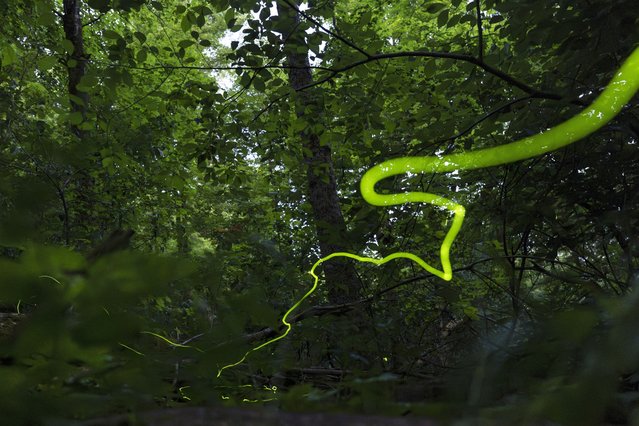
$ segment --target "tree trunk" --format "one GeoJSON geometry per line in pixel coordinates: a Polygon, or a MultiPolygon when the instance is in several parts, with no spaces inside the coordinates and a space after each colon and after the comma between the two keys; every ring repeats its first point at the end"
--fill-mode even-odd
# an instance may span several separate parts
{"type": "MultiPolygon", "coordinates": [[[[73,52],[67,57],[68,87],[71,113],[81,113],[83,122],[85,120],[89,99],[88,94],[79,90],[78,86],[86,71],[87,56],[84,50],[82,22],[80,12],[81,0],[63,0],[63,11],[62,18],[65,37],[73,44],[73,52]]],[[[92,195],[94,184],[92,177],[85,171],[79,170],[75,179],[76,201],[73,218],[67,213],[65,214],[63,231],[65,243],[80,249],[85,249],[91,246],[91,233],[88,227],[93,223],[92,216],[92,195]],[[84,228],[84,233],[76,232],[71,237],[72,229],[84,228]]],[[[80,143],[86,143],[86,138],[84,132],[78,124],[71,124],[71,131],[78,139],[80,143]]]]}
{"type": "MultiPolygon", "coordinates": [[[[67,61],[68,77],[68,89],[71,99],[71,112],[80,112],[85,120],[88,103],[88,94],[84,92],[79,91],[78,86],[86,71],[86,56],[84,50],[82,24],[80,13],[80,0],[63,0],[63,13],[62,17],[64,32],[67,40],[71,41],[73,48],[73,53],[68,57],[67,61]]],[[[72,125],[73,132],[81,139],[82,133],[77,125],[72,125]]]]}
{"type": "MultiPolygon", "coordinates": [[[[345,240],[346,227],[339,202],[330,146],[320,144],[319,134],[308,128],[300,134],[304,144],[304,158],[307,168],[307,179],[310,203],[312,208],[321,255],[323,257],[335,252],[350,250],[345,240]]],[[[308,55],[308,49],[301,50],[298,46],[306,46],[303,31],[283,34],[287,63],[290,68],[288,73],[290,86],[297,92],[296,113],[298,117],[311,116],[308,112],[323,113],[318,111],[310,90],[300,90],[313,82],[308,55]]],[[[337,258],[322,265],[328,286],[328,295],[330,302],[336,304],[349,302],[357,299],[360,286],[354,267],[346,261],[337,258]]],[[[299,23],[300,18],[295,11],[285,6],[279,8],[279,13],[290,22],[299,23]]],[[[294,24],[291,28],[298,27],[294,24]]]]}

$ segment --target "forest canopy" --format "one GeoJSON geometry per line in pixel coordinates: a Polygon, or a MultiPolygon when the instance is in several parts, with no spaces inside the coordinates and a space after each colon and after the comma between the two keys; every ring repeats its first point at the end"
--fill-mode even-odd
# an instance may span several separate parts
{"type": "Polygon", "coordinates": [[[0,253],[0,417],[14,424],[60,424],[116,415],[201,407],[264,411],[276,425],[279,411],[289,421],[349,423],[328,413],[371,415],[366,424],[425,424],[533,424],[591,425],[639,423],[639,210],[639,98],[628,88],[639,81],[639,61],[627,62],[614,113],[590,131],[576,124],[574,142],[564,144],[549,130],[587,110],[639,45],[639,12],[635,0],[312,0],[24,0],[0,2],[0,253]],[[533,154],[510,160],[484,150],[527,138],[533,154]],[[482,168],[441,161],[474,153],[482,168]],[[430,169],[396,159],[430,157],[430,169]],[[373,168],[376,180],[361,180],[373,168]]]}

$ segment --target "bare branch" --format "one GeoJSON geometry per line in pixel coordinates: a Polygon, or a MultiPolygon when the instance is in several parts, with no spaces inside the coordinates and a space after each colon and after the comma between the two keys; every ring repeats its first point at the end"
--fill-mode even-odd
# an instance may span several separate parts
{"type": "Polygon", "coordinates": [[[498,107],[492,110],[485,114],[475,121],[470,125],[463,130],[448,138],[437,141],[436,145],[446,142],[450,142],[468,133],[474,129],[478,125],[487,119],[502,112],[507,111],[515,104],[528,100],[532,99],[532,97],[527,95],[510,101],[505,104],[498,107]]]}
{"type": "Polygon", "coordinates": [[[100,15],[93,19],[82,25],[82,27],[85,27],[93,24],[97,22],[105,16],[105,14],[100,14],[100,15]]]}

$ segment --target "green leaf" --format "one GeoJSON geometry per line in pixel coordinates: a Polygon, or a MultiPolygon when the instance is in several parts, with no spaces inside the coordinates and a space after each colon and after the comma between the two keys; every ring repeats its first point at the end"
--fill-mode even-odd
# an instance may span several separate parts
{"type": "Polygon", "coordinates": [[[293,121],[291,128],[294,132],[298,132],[302,131],[307,128],[309,124],[307,120],[303,117],[299,117],[293,121]]]}
{"type": "Polygon", "coordinates": [[[148,54],[147,53],[147,49],[142,49],[138,51],[136,55],[136,61],[140,63],[145,62],[147,58],[148,54]]]}
{"type": "Polygon", "coordinates": [[[453,27],[458,24],[459,21],[462,16],[464,16],[466,15],[454,14],[451,17],[450,15],[448,21],[445,25],[449,28],[453,27]]]}
{"type": "Polygon", "coordinates": [[[183,48],[187,48],[195,44],[195,41],[191,40],[183,40],[178,43],[178,47],[183,48]]]}
{"type": "Polygon", "coordinates": [[[371,10],[367,9],[361,15],[359,19],[359,24],[360,26],[364,26],[370,23],[371,22],[372,14],[371,10]]]}
{"type": "Polygon", "coordinates": [[[37,19],[37,23],[44,26],[51,26],[56,24],[56,18],[54,14],[52,9],[48,3],[49,2],[37,1],[36,4],[37,19]]]}
{"type": "Polygon", "coordinates": [[[197,16],[196,21],[197,26],[201,28],[205,25],[205,19],[204,15],[201,14],[197,16]]]}
{"type": "Polygon", "coordinates": [[[255,78],[253,82],[253,86],[256,90],[260,92],[264,92],[266,88],[265,84],[263,79],[259,78],[255,78]]]}
{"type": "Polygon", "coordinates": [[[264,22],[265,21],[271,16],[270,9],[269,7],[265,7],[261,9],[259,16],[260,21],[264,22]]]}
{"type": "Polygon", "coordinates": [[[177,5],[175,9],[176,14],[183,14],[188,9],[183,5],[177,5]]]}
{"type": "Polygon", "coordinates": [[[38,61],[38,68],[42,71],[48,70],[54,67],[58,61],[56,57],[52,56],[47,56],[40,58],[38,61]]]}
{"type": "Polygon", "coordinates": [[[202,46],[207,47],[211,46],[211,42],[210,41],[206,39],[203,39],[199,41],[199,44],[202,46]]]}
{"type": "Polygon", "coordinates": [[[467,305],[463,307],[463,311],[466,316],[473,320],[478,320],[479,318],[479,311],[475,306],[469,305],[467,305]]]}
{"type": "Polygon", "coordinates": [[[234,8],[229,8],[226,12],[224,16],[224,19],[227,24],[227,27],[230,28],[234,25],[236,19],[235,18],[234,8]]]}
{"type": "Polygon", "coordinates": [[[188,15],[184,15],[182,19],[180,24],[182,31],[187,32],[191,29],[192,25],[188,18],[188,15]]]}
{"type": "Polygon", "coordinates": [[[69,94],[69,97],[70,101],[77,105],[81,107],[85,107],[85,101],[80,97],[76,95],[69,94]]]}
{"type": "Polygon", "coordinates": [[[434,14],[438,12],[447,7],[447,5],[443,3],[435,2],[437,3],[433,3],[429,4],[426,10],[429,13],[434,14]]]}
{"type": "Polygon", "coordinates": [[[83,120],[83,116],[81,112],[72,112],[74,113],[70,113],[68,117],[69,123],[73,125],[77,125],[81,123],[83,120]]]}
{"type": "Polygon", "coordinates": [[[133,9],[139,9],[145,2],[145,0],[117,0],[116,4],[119,10],[129,11],[133,9]]]}
{"type": "Polygon", "coordinates": [[[131,73],[130,74],[127,70],[123,70],[121,73],[121,77],[122,83],[127,85],[132,86],[133,84],[133,79],[131,73]]]}
{"type": "Polygon", "coordinates": [[[249,73],[246,72],[242,72],[240,75],[239,84],[243,87],[247,88],[251,84],[250,77],[249,73]]]}
{"type": "Polygon", "coordinates": [[[115,169],[113,166],[113,157],[105,157],[107,158],[102,158],[102,166],[106,169],[111,172],[115,170],[115,169]]]}
{"type": "Polygon", "coordinates": [[[106,38],[116,40],[122,38],[120,34],[115,31],[107,29],[105,30],[103,30],[103,36],[106,38]]]}
{"type": "Polygon", "coordinates": [[[88,91],[92,89],[98,85],[99,83],[98,76],[94,73],[86,73],[82,78],[79,85],[78,84],[78,89],[84,91],[88,91]]]}
{"type": "Polygon", "coordinates": [[[212,15],[213,13],[213,11],[209,8],[205,6],[201,6],[199,10],[201,14],[205,16],[212,15]]]}
{"type": "Polygon", "coordinates": [[[439,13],[438,17],[437,22],[438,27],[443,27],[448,21],[449,12],[448,9],[444,9],[443,11],[439,13]]]}
{"type": "Polygon", "coordinates": [[[18,58],[13,45],[6,45],[2,50],[2,54],[1,63],[3,67],[6,66],[10,65],[16,62],[18,58]]]}
{"type": "Polygon", "coordinates": [[[90,121],[84,121],[78,125],[78,128],[81,130],[89,131],[94,129],[94,123],[93,123],[90,121]]]}
{"type": "Polygon", "coordinates": [[[138,39],[141,44],[145,43],[147,39],[146,35],[144,33],[137,31],[135,33],[134,31],[134,36],[138,39]]]}
{"type": "Polygon", "coordinates": [[[104,13],[108,11],[109,7],[110,0],[88,0],[88,5],[92,8],[104,13]]]}

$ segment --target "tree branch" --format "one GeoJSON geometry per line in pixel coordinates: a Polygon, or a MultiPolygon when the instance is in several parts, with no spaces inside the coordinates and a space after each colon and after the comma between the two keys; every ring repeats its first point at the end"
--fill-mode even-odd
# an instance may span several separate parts
{"type": "MultiPolygon", "coordinates": [[[[340,74],[355,68],[372,62],[390,59],[423,57],[441,59],[448,59],[470,63],[482,69],[488,73],[521,90],[531,98],[555,100],[564,100],[564,96],[554,93],[536,89],[508,74],[483,62],[479,59],[471,55],[448,52],[422,51],[406,51],[404,52],[395,52],[370,55],[366,58],[349,64],[339,68],[333,68],[317,66],[305,67],[283,65],[245,66],[241,65],[235,66],[174,66],[162,65],[154,67],[126,67],[132,69],[138,69],[148,71],[163,69],[222,70],[253,70],[258,71],[264,69],[289,69],[310,68],[329,72],[328,76],[317,80],[310,84],[297,88],[296,91],[302,91],[323,84],[332,80],[340,74]]],[[[574,105],[585,106],[585,102],[577,98],[568,101],[574,105]]],[[[287,97],[282,95],[278,100],[287,97]]]]}
{"type": "MultiPolygon", "coordinates": [[[[332,68],[319,66],[297,66],[274,64],[270,64],[258,66],[239,65],[217,66],[199,66],[177,65],[162,65],[147,67],[135,66],[131,66],[119,64],[107,63],[113,67],[124,68],[128,69],[145,71],[166,70],[190,70],[213,71],[234,71],[238,70],[255,71],[259,71],[265,69],[280,69],[284,70],[297,69],[315,69],[330,72],[334,71],[332,68]]],[[[94,63],[101,63],[98,61],[94,61],[94,63]]]]}
{"type": "MultiPolygon", "coordinates": [[[[360,305],[366,304],[378,299],[384,294],[389,292],[401,286],[432,277],[430,274],[422,274],[401,281],[394,285],[378,291],[374,295],[351,302],[340,304],[317,306],[311,307],[294,316],[287,321],[291,324],[299,322],[310,317],[319,317],[330,314],[333,315],[340,315],[348,312],[360,305]]],[[[249,342],[270,338],[280,334],[280,333],[286,326],[282,325],[276,329],[268,327],[256,332],[244,336],[240,339],[249,342]]],[[[225,343],[219,345],[223,346],[225,343]]]]}
{"type": "MultiPolygon", "coordinates": [[[[336,75],[371,62],[406,57],[406,58],[423,57],[442,59],[450,59],[470,63],[482,69],[488,73],[504,81],[510,85],[516,87],[532,97],[554,100],[562,100],[564,97],[555,93],[540,91],[530,86],[510,75],[494,67],[482,62],[474,56],[449,52],[419,51],[406,51],[404,52],[395,52],[372,55],[365,59],[360,60],[339,68],[330,70],[331,74],[325,78],[317,80],[313,84],[303,87],[297,90],[304,90],[314,86],[322,84],[334,78],[336,75]]],[[[583,106],[584,102],[578,99],[569,101],[577,105],[583,106]]]]}
{"type": "Polygon", "coordinates": [[[83,24],[82,27],[85,27],[93,24],[97,22],[105,16],[105,14],[100,14],[100,15],[93,19],[83,24]]]}
{"type": "MultiPolygon", "coordinates": [[[[326,315],[341,315],[350,311],[361,305],[372,302],[381,298],[381,296],[402,286],[433,277],[431,274],[421,274],[403,280],[389,287],[380,290],[371,296],[347,303],[330,305],[317,306],[313,306],[292,317],[287,321],[291,324],[299,322],[307,318],[314,317],[320,317],[326,315]]],[[[533,262],[534,267],[524,268],[527,270],[537,270],[543,272],[548,272],[549,276],[557,277],[555,274],[540,266],[536,261],[540,261],[549,262],[554,265],[556,264],[579,270],[576,266],[557,260],[553,260],[538,256],[522,255],[509,255],[505,256],[488,257],[476,260],[467,265],[454,269],[453,272],[470,271],[477,273],[479,272],[473,268],[479,264],[496,260],[497,259],[506,259],[511,260],[518,259],[527,259],[533,262]]],[[[243,336],[232,341],[240,340],[250,342],[272,338],[281,334],[285,326],[281,324],[278,328],[266,327],[261,330],[243,336]]],[[[227,341],[216,346],[221,347],[232,342],[227,341]]],[[[500,290],[509,291],[500,287],[500,290]]]]}
{"type": "Polygon", "coordinates": [[[331,75],[324,79],[316,81],[307,87],[296,89],[299,91],[317,85],[334,78],[336,74],[346,71],[360,65],[370,62],[385,59],[401,57],[416,57],[421,56],[439,58],[445,58],[459,60],[471,63],[478,66],[488,72],[516,87],[528,94],[535,97],[539,97],[556,100],[562,99],[561,95],[540,91],[533,88],[505,73],[495,68],[488,65],[483,62],[483,33],[481,15],[480,0],[476,0],[478,33],[479,37],[479,57],[476,58],[470,55],[459,54],[444,52],[425,52],[421,51],[389,53],[372,55],[349,40],[341,36],[326,28],[315,19],[299,9],[296,5],[289,0],[280,0],[285,4],[326,33],[337,39],[367,57],[364,60],[358,61],[339,69],[333,70],[331,75]]]}
{"type": "Polygon", "coordinates": [[[489,118],[502,112],[507,111],[515,104],[528,100],[532,99],[532,97],[528,95],[510,101],[490,111],[482,116],[476,120],[471,124],[461,131],[447,138],[439,140],[434,144],[438,145],[447,142],[451,142],[458,138],[463,136],[471,131],[478,125],[489,118]]]}
{"type": "MultiPolygon", "coordinates": [[[[301,87],[296,90],[301,91],[323,84],[332,80],[339,74],[373,61],[403,57],[425,57],[457,60],[471,63],[485,70],[485,71],[518,88],[525,92],[527,96],[513,100],[484,117],[479,122],[472,124],[473,127],[480,122],[499,112],[501,109],[526,99],[538,99],[561,100],[566,98],[562,96],[554,93],[540,91],[531,87],[509,75],[482,62],[476,58],[469,55],[444,52],[411,51],[409,52],[399,52],[373,55],[366,59],[349,64],[340,68],[312,67],[313,68],[327,71],[331,74],[323,78],[317,80],[311,84],[301,87]]],[[[291,93],[278,96],[273,100],[254,117],[253,121],[257,120],[264,113],[275,103],[288,97],[291,93]]],[[[586,106],[587,103],[577,98],[569,100],[569,103],[580,106],[586,106]]],[[[278,66],[278,68],[288,68],[285,66],[278,66]]]]}
{"type": "Polygon", "coordinates": [[[337,39],[348,46],[357,51],[368,58],[372,57],[370,54],[349,40],[330,30],[325,27],[315,19],[309,15],[302,11],[293,3],[289,0],[280,0],[290,8],[292,9],[298,14],[303,17],[308,21],[312,23],[323,31],[327,34],[337,39]]]}

